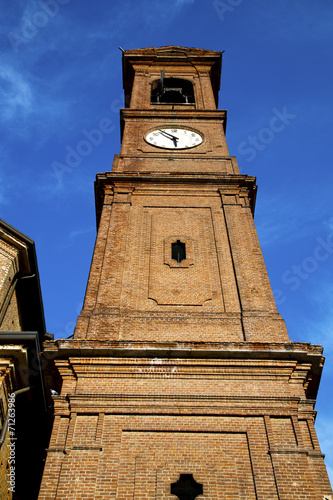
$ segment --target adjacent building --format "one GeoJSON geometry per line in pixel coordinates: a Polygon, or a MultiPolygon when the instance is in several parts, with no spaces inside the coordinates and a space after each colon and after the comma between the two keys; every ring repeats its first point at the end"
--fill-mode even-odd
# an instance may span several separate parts
{"type": "Polygon", "coordinates": [[[47,392],[45,388],[44,367],[41,356],[43,342],[53,337],[46,333],[37,262],[34,241],[0,219],[0,423],[1,427],[0,442],[0,499],[21,499],[28,500],[37,499],[45,457],[45,449],[48,443],[51,423],[49,407],[52,402],[47,400],[47,392]],[[28,484],[25,478],[29,478],[28,484]]]}

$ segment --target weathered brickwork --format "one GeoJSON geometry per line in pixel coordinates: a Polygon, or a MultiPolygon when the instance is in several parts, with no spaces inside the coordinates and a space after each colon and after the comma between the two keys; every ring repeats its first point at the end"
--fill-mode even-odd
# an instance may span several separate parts
{"type": "Polygon", "coordinates": [[[23,247],[22,243],[15,238],[11,238],[11,242],[6,241],[2,236],[0,243],[0,312],[1,316],[0,323],[0,330],[17,331],[21,330],[21,321],[16,294],[15,285],[15,279],[19,271],[20,265],[19,261],[20,253],[20,247],[23,247]]]}
{"type": "Polygon", "coordinates": [[[256,191],[255,178],[240,174],[235,158],[229,156],[225,135],[226,112],[217,109],[221,59],[221,53],[175,47],[126,51],[124,55],[124,83],[126,107],[122,112],[122,145],[120,154],[115,157],[112,171],[97,175],[96,194],[98,232],[83,309],[78,319],[73,339],[47,342],[44,353],[48,366],[54,365],[63,380],[60,395],[54,397],[55,419],[39,499],[171,499],[171,485],[177,482],[181,474],[190,474],[203,489],[202,499],[293,500],[321,500],[332,493],[314,426],[314,405],[323,363],[322,347],[291,343],[283,321],[277,311],[253,221],[256,191]],[[204,139],[198,147],[182,150],[157,148],[144,141],[148,130],[163,128],[198,130],[204,139]],[[150,103],[151,89],[163,84],[164,75],[178,87],[180,78],[193,84],[194,103],[150,103]],[[185,254],[173,255],[174,244],[185,254]]]}
{"type": "MultiPolygon", "coordinates": [[[[322,365],[321,348],[300,344],[293,346],[255,345],[247,344],[241,356],[242,345],[194,346],[183,344],[173,356],[165,358],[151,345],[141,346],[143,354],[157,357],[129,357],[140,350],[137,344],[130,353],[129,345],[93,343],[67,341],[58,345],[60,350],[89,351],[91,356],[78,357],[70,356],[68,361],[56,361],[65,380],[60,397],[54,397],[56,417],[40,499],[64,498],[66,487],[68,491],[66,498],[79,498],[88,487],[92,498],[132,498],[146,495],[150,498],[169,498],[171,485],[181,473],[192,474],[204,487],[204,498],[238,498],[305,499],[322,498],[330,489],[318,443],[313,437],[314,401],[306,397],[307,374],[314,359],[318,366],[312,366],[313,373],[322,365]],[[243,358],[250,347],[261,353],[261,359],[243,358]],[[117,350],[128,356],[102,356],[103,347],[115,355],[117,350]],[[290,360],[293,351],[298,353],[299,361],[290,360]],[[192,357],[186,356],[185,352],[192,352],[192,357]],[[182,350],[184,359],[178,358],[182,350]],[[229,360],[225,355],[229,351],[229,360]]],[[[54,345],[48,348],[51,359],[55,353],[54,345]]],[[[161,352],[168,347],[160,344],[161,352]]]]}
{"type": "MultiPolygon", "coordinates": [[[[17,389],[21,382],[19,369],[20,363],[24,367],[27,354],[26,350],[20,346],[13,346],[0,342],[0,426],[1,430],[0,439],[0,498],[10,500],[13,496],[15,489],[16,461],[17,456],[15,440],[9,435],[9,423],[15,426],[15,416],[9,422],[8,415],[8,406],[9,396],[17,389]],[[9,483],[12,478],[14,483],[9,483]]],[[[19,307],[16,288],[17,278],[21,270],[26,271],[27,267],[27,245],[8,231],[0,223],[0,331],[17,332],[22,331],[22,319],[19,307]]]]}
{"type": "Polygon", "coordinates": [[[84,307],[75,334],[77,338],[152,340],[188,340],[195,339],[219,341],[238,340],[288,341],[288,336],[284,324],[277,312],[253,223],[249,201],[238,187],[238,197],[223,194],[229,187],[223,187],[223,177],[218,184],[206,182],[204,186],[197,181],[188,186],[182,179],[177,179],[173,185],[169,182],[159,186],[141,181],[125,187],[119,194],[120,186],[115,191],[113,195],[117,202],[103,207],[99,232],[106,235],[96,246],[84,307]],[[187,267],[171,267],[165,262],[166,242],[176,238],[182,238],[193,246],[193,262],[187,267]]]}
{"type": "Polygon", "coordinates": [[[47,411],[46,393],[40,355],[46,334],[34,242],[4,221],[0,219],[0,498],[6,500],[14,499],[34,500],[38,495],[45,455],[45,449],[50,433],[50,426],[47,411]],[[25,483],[28,476],[29,486],[25,483]]]}
{"type": "Polygon", "coordinates": [[[309,374],[316,378],[322,367],[322,347],[307,344],[241,343],[162,343],[89,341],[67,340],[46,345],[46,358],[50,360],[61,354],[55,363],[63,379],[61,394],[54,398],[56,416],[40,498],[83,498],[86,491],[95,499],[120,498],[170,498],[170,486],[182,474],[192,474],[203,486],[204,498],[216,498],[283,499],[321,499],[331,491],[323,460],[313,426],[316,383],[309,379],[309,374]]]}

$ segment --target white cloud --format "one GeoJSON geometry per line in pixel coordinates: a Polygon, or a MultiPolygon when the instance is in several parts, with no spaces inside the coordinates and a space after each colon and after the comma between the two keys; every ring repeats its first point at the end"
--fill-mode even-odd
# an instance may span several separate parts
{"type": "MultiPolygon", "coordinates": [[[[37,0],[19,1],[8,9],[1,32],[6,36],[10,33],[25,38],[25,42],[19,43],[15,51],[8,40],[7,49],[3,53],[3,60],[7,62],[0,76],[1,88],[0,103],[4,103],[2,113],[2,121],[16,118],[33,112],[35,116],[49,116],[43,132],[47,133],[47,127],[54,118],[66,115],[69,124],[71,121],[73,101],[65,101],[62,90],[74,85],[81,76],[83,60],[89,60],[89,72],[85,66],[84,77],[85,83],[97,76],[99,84],[104,78],[111,78],[108,68],[112,67],[113,59],[118,56],[118,44],[122,43],[121,39],[124,26],[131,26],[134,22],[155,31],[157,27],[168,24],[185,8],[195,2],[195,0],[170,0],[167,5],[163,2],[154,2],[143,0],[138,4],[126,1],[108,5],[109,14],[102,23],[92,21],[88,30],[79,23],[75,23],[71,6],[60,6],[55,15],[48,15],[37,0]],[[64,54],[72,53],[78,55],[69,65],[66,59],[62,62],[61,71],[55,73],[47,63],[50,57],[57,56],[57,47],[62,46],[66,42],[67,49],[64,54]],[[93,51],[99,50],[97,45],[104,45],[105,39],[112,47],[112,40],[117,41],[112,51],[104,51],[104,55],[99,57],[91,57],[93,51]],[[43,78],[37,72],[43,62],[52,79],[52,88],[45,87],[43,78]],[[32,26],[29,39],[29,23],[43,22],[43,15],[39,20],[38,13],[45,12],[45,26],[32,26]],[[78,48],[77,40],[82,40],[78,48]]],[[[55,68],[59,62],[55,57],[55,68]]]]}
{"type": "Polygon", "coordinates": [[[33,145],[34,149],[40,149],[48,138],[60,128],[65,121],[66,117],[70,117],[71,104],[65,99],[63,99],[61,92],[53,94],[54,86],[50,87],[45,87],[35,75],[30,71],[26,69],[20,71],[7,64],[0,66],[0,104],[1,108],[0,125],[4,135],[3,145],[15,138],[27,142],[34,138],[33,145]],[[5,134],[9,130],[13,132],[10,134],[5,134]],[[42,120],[43,128],[39,128],[42,120]],[[34,134],[38,129],[38,135],[34,134]],[[61,118],[61,122],[59,125],[59,118],[61,118]]]}
{"type": "Polygon", "coordinates": [[[185,5],[188,4],[192,4],[196,1],[194,0],[175,0],[176,2],[176,6],[181,8],[185,5]]]}
{"type": "Polygon", "coordinates": [[[0,205],[8,205],[8,199],[6,196],[7,190],[7,186],[2,178],[3,177],[1,174],[0,179],[0,205]]]}
{"type": "MultiPolygon", "coordinates": [[[[305,313],[297,318],[294,325],[289,328],[289,333],[297,330],[298,334],[298,341],[310,342],[311,344],[323,346],[325,361],[319,393],[319,401],[325,401],[326,406],[331,405],[331,385],[333,381],[333,315],[331,308],[333,297],[333,288],[332,284],[326,283],[321,283],[317,290],[311,292],[308,302],[308,306],[309,314],[305,313]]],[[[318,427],[323,437],[320,441],[324,448],[333,450],[333,422],[331,418],[331,414],[327,416],[328,423],[324,423],[325,416],[321,409],[318,414],[318,427]],[[331,432],[323,428],[329,425],[332,427],[331,432]]]]}
{"type": "Polygon", "coordinates": [[[326,222],[325,223],[325,224],[327,227],[330,234],[333,234],[333,217],[331,218],[326,222]]]}
{"type": "MultiPolygon", "coordinates": [[[[142,22],[152,31],[158,29],[162,24],[165,28],[166,23],[173,21],[175,17],[179,15],[181,10],[187,6],[193,4],[196,0],[169,0],[168,3],[162,2],[151,2],[151,0],[143,0],[138,3],[136,9],[133,8],[133,3],[131,3],[131,17],[137,20],[142,18],[142,22]]],[[[121,19],[125,20],[123,14],[121,19]]]]}
{"type": "Polygon", "coordinates": [[[293,42],[297,39],[297,42],[324,40],[332,40],[332,3],[325,0],[316,0],[316,3],[311,0],[295,0],[291,2],[288,0],[281,0],[272,4],[271,8],[268,9],[266,0],[261,0],[262,7],[260,10],[259,1],[257,7],[261,12],[261,16],[257,16],[258,20],[258,29],[254,30],[258,38],[258,32],[266,34],[269,29],[271,35],[274,31],[284,38],[293,42]],[[297,24],[293,21],[298,18],[297,24]],[[262,22],[264,18],[266,22],[262,22]]]}
{"type": "Polygon", "coordinates": [[[320,443],[323,449],[333,448],[333,423],[331,419],[327,420],[323,419],[319,419],[321,420],[316,424],[316,429],[320,443]]]}
{"type": "Polygon", "coordinates": [[[96,231],[94,227],[90,227],[88,228],[75,230],[71,231],[66,242],[65,242],[60,246],[60,250],[65,250],[73,246],[77,241],[80,237],[90,233],[94,234],[96,231]]]}
{"type": "Polygon", "coordinates": [[[274,244],[277,241],[283,238],[284,241],[289,241],[295,238],[300,239],[302,236],[302,232],[304,229],[304,224],[300,224],[303,214],[297,204],[297,199],[294,203],[280,195],[275,197],[262,195],[262,196],[258,205],[255,218],[255,222],[259,236],[260,242],[262,246],[274,244]]]}
{"type": "Polygon", "coordinates": [[[33,101],[33,93],[30,85],[20,74],[10,67],[2,66],[4,67],[0,67],[0,103],[2,110],[1,116],[3,121],[11,119],[17,114],[21,115],[22,114],[27,115],[31,113],[33,101]]]}
{"type": "Polygon", "coordinates": [[[277,196],[268,195],[261,193],[260,198],[257,203],[255,218],[255,223],[259,237],[260,243],[262,247],[274,245],[277,241],[283,240],[284,244],[299,241],[312,234],[314,249],[318,244],[316,238],[322,236],[326,238],[326,234],[333,234],[333,219],[327,211],[325,213],[321,204],[314,204],[311,208],[311,212],[305,220],[304,211],[308,205],[302,201],[303,194],[301,191],[298,196],[292,199],[289,191],[284,194],[281,193],[277,196]]]}
{"type": "Polygon", "coordinates": [[[333,339],[332,335],[333,329],[333,314],[331,306],[333,301],[333,285],[329,282],[321,282],[320,285],[315,292],[312,292],[311,298],[315,305],[318,316],[311,322],[307,321],[304,327],[312,337],[312,342],[318,341],[319,343],[324,345],[326,353],[333,356],[333,339]]]}

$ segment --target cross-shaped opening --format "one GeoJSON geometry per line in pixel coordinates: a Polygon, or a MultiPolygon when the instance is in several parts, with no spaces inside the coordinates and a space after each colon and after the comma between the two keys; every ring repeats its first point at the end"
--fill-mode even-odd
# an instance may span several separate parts
{"type": "Polygon", "coordinates": [[[171,494],[177,496],[179,500],[194,500],[198,496],[203,494],[203,489],[202,484],[197,483],[194,478],[192,474],[181,474],[177,482],[171,484],[171,494]]]}

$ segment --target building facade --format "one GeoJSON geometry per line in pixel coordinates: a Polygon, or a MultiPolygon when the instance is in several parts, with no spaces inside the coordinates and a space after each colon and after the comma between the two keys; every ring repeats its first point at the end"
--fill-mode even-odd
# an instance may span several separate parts
{"type": "Polygon", "coordinates": [[[323,363],[322,348],[305,343],[291,343],[284,322],[277,311],[253,221],[256,192],[255,178],[240,174],[235,158],[229,155],[225,136],[226,112],[217,108],[222,56],[219,52],[171,46],[124,51],[123,56],[123,74],[126,106],[121,112],[122,144],[120,154],[115,156],[112,171],[97,175],[95,187],[98,233],[83,307],[72,339],[47,342],[44,353],[49,365],[53,363],[61,378],[61,393],[54,397],[55,417],[39,499],[175,499],[330,500],[332,492],[314,428],[314,406],[323,363]]]}
{"type": "Polygon", "coordinates": [[[49,404],[45,383],[41,355],[43,342],[53,337],[46,333],[37,262],[34,242],[29,238],[5,222],[0,219],[0,424],[1,428],[0,439],[0,498],[6,500],[12,499],[33,500],[37,498],[45,459],[45,449],[49,440],[51,421],[49,404]],[[25,480],[29,477],[29,487],[25,480]]]}

